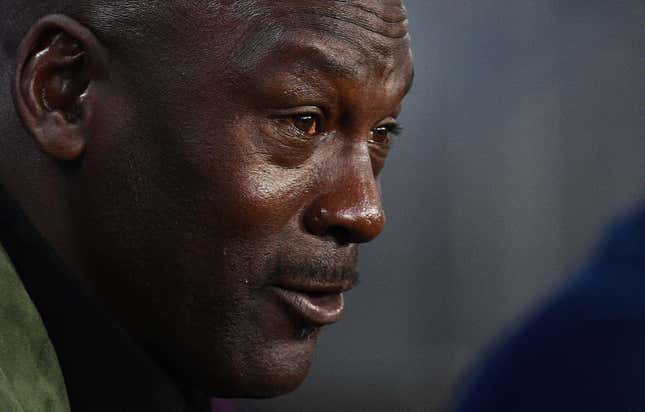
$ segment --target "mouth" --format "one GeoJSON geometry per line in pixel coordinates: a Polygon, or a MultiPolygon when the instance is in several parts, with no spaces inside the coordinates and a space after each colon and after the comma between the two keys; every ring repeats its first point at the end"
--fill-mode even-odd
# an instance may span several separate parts
{"type": "Polygon", "coordinates": [[[280,284],[269,288],[287,307],[293,314],[301,318],[308,326],[317,327],[335,323],[341,318],[344,307],[344,300],[343,293],[351,288],[351,285],[312,284],[308,285],[298,284],[280,284]]]}

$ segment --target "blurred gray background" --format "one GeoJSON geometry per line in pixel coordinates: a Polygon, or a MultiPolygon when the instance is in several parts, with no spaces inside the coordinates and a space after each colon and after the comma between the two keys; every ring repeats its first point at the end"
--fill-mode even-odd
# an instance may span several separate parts
{"type": "Polygon", "coordinates": [[[362,248],[361,265],[362,285],[348,295],[346,317],[323,335],[312,372],[305,384],[292,395],[268,401],[239,401],[237,411],[445,411],[454,391],[484,348],[519,320],[581,263],[612,216],[645,200],[645,2],[612,0],[407,0],[416,62],[416,81],[401,119],[404,128],[382,177],[389,225],[380,239],[362,248]]]}

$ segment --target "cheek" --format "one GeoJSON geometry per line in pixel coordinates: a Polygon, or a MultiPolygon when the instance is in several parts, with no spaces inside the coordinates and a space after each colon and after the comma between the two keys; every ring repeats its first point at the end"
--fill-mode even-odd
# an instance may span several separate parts
{"type": "Polygon", "coordinates": [[[300,169],[285,169],[269,164],[258,161],[241,170],[236,179],[239,183],[235,206],[239,213],[235,213],[240,220],[240,225],[249,225],[255,227],[262,226],[275,229],[282,227],[300,215],[301,211],[305,206],[309,197],[313,180],[311,171],[300,169]]]}
{"type": "Polygon", "coordinates": [[[286,168],[275,163],[262,145],[260,133],[250,125],[244,126],[238,125],[224,130],[216,136],[204,136],[199,139],[193,139],[186,153],[186,161],[193,175],[190,181],[192,194],[202,212],[216,219],[213,224],[225,229],[228,235],[242,238],[259,237],[278,230],[291,223],[296,222],[303,209],[308,203],[316,185],[317,176],[315,162],[306,162],[295,168],[286,168]]]}

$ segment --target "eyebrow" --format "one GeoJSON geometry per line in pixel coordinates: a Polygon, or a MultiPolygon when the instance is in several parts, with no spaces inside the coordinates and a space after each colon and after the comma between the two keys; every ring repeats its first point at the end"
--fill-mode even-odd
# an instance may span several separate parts
{"type": "Polygon", "coordinates": [[[404,89],[404,95],[407,95],[408,93],[411,89],[414,83],[415,75],[415,71],[413,66],[410,73],[410,74],[407,79],[406,82],[404,89]]]}
{"type": "Polygon", "coordinates": [[[323,47],[316,45],[304,45],[296,43],[288,43],[284,45],[284,49],[297,63],[304,63],[314,69],[323,71],[333,75],[350,78],[357,77],[360,73],[361,69],[360,65],[353,64],[349,64],[341,57],[323,47]]]}
{"type": "MultiPolygon", "coordinates": [[[[294,60],[299,63],[307,62],[305,64],[316,70],[320,70],[332,75],[349,78],[355,78],[359,76],[362,69],[361,64],[349,64],[340,57],[329,51],[325,47],[309,44],[304,45],[297,43],[289,42],[283,45],[283,50],[294,60]]],[[[407,94],[413,85],[415,74],[413,66],[410,74],[406,80],[403,91],[403,95],[407,94]]]]}

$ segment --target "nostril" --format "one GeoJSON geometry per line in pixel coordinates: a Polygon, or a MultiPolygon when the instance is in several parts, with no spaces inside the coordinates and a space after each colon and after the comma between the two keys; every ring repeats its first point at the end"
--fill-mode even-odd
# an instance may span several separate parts
{"type": "Polygon", "coordinates": [[[342,224],[339,224],[337,217],[324,208],[314,208],[309,210],[309,212],[305,217],[305,227],[310,233],[320,237],[333,239],[339,246],[344,246],[351,243],[351,231],[342,224]]]}
{"type": "Polygon", "coordinates": [[[334,239],[336,243],[340,246],[346,246],[352,242],[352,236],[350,231],[346,228],[342,226],[332,226],[328,228],[326,235],[334,239]]]}
{"type": "Polygon", "coordinates": [[[327,209],[316,207],[312,207],[306,212],[304,222],[306,230],[310,233],[317,236],[324,236],[327,234],[329,226],[328,219],[329,218],[327,209]]]}

